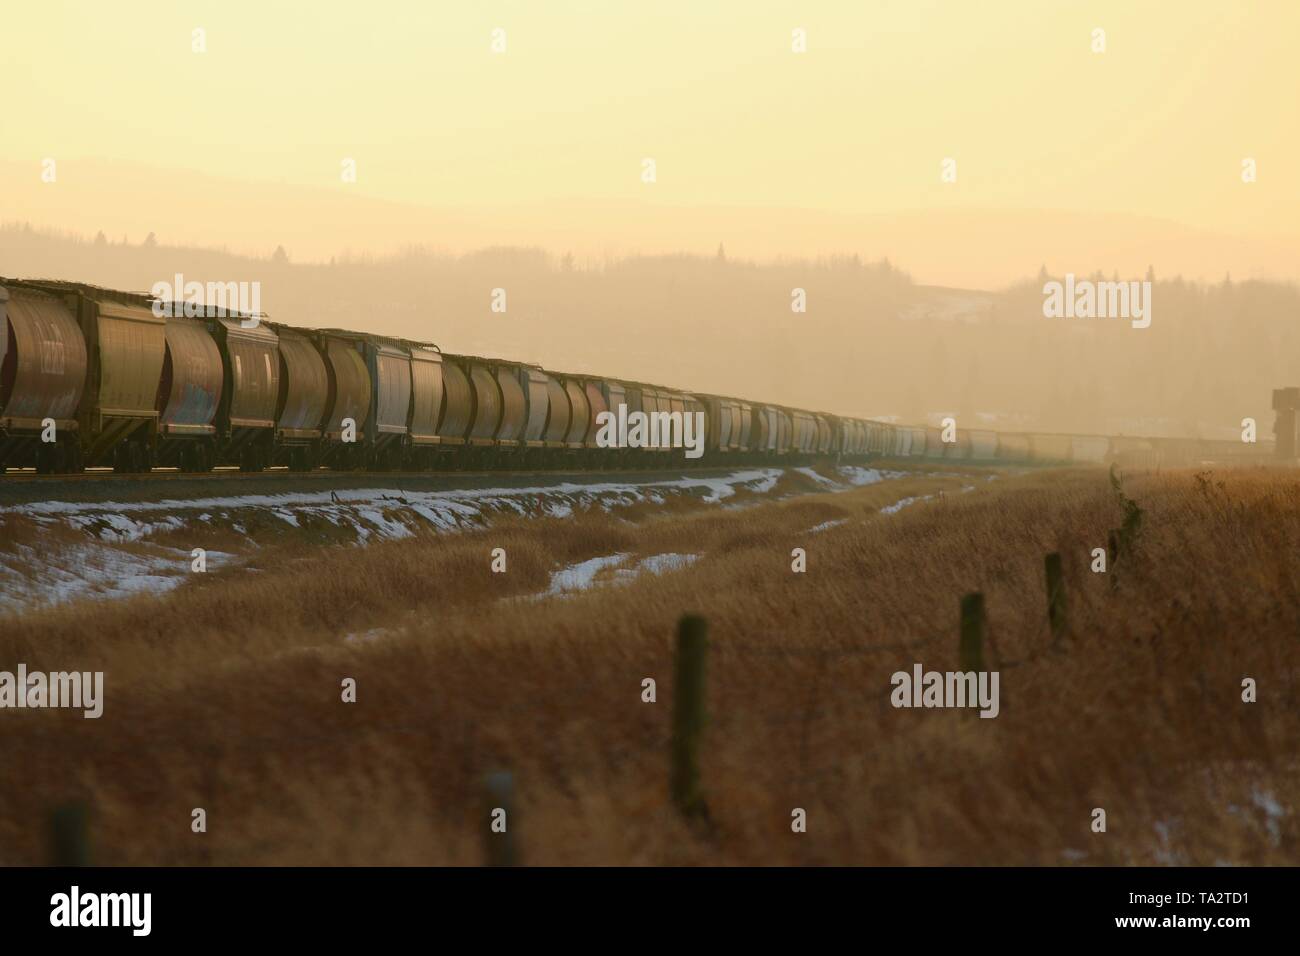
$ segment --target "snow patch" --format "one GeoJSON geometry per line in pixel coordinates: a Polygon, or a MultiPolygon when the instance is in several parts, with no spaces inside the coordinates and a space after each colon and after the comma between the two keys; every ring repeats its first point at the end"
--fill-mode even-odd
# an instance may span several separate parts
{"type": "Polygon", "coordinates": [[[921,496],[909,496],[880,509],[882,514],[894,514],[900,511],[904,508],[918,502],[932,499],[936,496],[934,494],[921,496]]]}
{"type": "Polygon", "coordinates": [[[824,522],[809,529],[806,533],[812,534],[821,532],[847,523],[848,519],[839,519],[824,522]]]}
{"type": "Polygon", "coordinates": [[[593,587],[596,576],[602,569],[622,564],[629,556],[626,552],[613,555],[588,559],[552,573],[549,587],[543,596],[554,596],[579,591],[589,590],[593,587]]]}

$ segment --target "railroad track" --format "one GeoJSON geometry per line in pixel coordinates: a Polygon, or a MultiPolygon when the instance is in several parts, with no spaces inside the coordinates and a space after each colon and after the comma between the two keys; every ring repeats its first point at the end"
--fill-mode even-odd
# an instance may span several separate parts
{"type": "Polygon", "coordinates": [[[234,479],[253,481],[270,479],[275,480],[379,479],[384,480],[506,477],[511,478],[531,477],[600,479],[607,476],[658,477],[667,479],[688,474],[706,475],[728,473],[742,467],[785,467],[780,465],[737,464],[704,468],[684,468],[679,470],[609,469],[585,469],[573,470],[551,469],[515,470],[509,469],[425,471],[371,471],[319,469],[312,471],[294,471],[287,468],[272,468],[257,472],[245,472],[236,467],[220,467],[204,473],[187,473],[175,469],[157,468],[145,473],[118,473],[110,469],[88,469],[80,473],[58,474],[38,474],[32,469],[10,469],[0,473],[0,485],[24,483],[103,482],[180,481],[205,481],[234,479]]]}
{"type": "Polygon", "coordinates": [[[391,489],[398,494],[502,488],[507,491],[564,484],[594,486],[609,482],[638,484],[676,480],[687,477],[709,480],[767,466],[734,464],[730,466],[668,470],[493,470],[418,472],[329,471],[295,472],[283,469],[252,473],[234,470],[197,474],[160,470],[144,474],[87,473],[64,475],[38,475],[28,472],[0,476],[0,508],[49,501],[86,502],[136,502],[230,496],[274,495],[308,491],[352,491],[377,488],[391,489]]]}

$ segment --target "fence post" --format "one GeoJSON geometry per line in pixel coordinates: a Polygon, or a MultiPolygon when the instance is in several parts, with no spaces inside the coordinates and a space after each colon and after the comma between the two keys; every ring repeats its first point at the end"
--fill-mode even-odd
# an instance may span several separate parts
{"type": "Polygon", "coordinates": [[[514,802],[514,775],[508,771],[498,771],[487,774],[485,780],[488,803],[488,826],[486,832],[487,865],[508,867],[517,865],[517,854],[514,834],[517,826],[514,802]],[[493,829],[497,809],[504,812],[504,831],[498,832],[493,829]]]}
{"type": "Polygon", "coordinates": [[[85,802],[71,802],[55,808],[51,817],[51,834],[54,865],[62,867],[83,867],[89,865],[89,808],[85,802]]]}
{"type": "Polygon", "coordinates": [[[959,651],[960,668],[964,672],[974,671],[978,673],[984,670],[983,646],[986,618],[983,592],[973,592],[966,595],[961,599],[960,610],[961,621],[959,651]]]}
{"type": "Polygon", "coordinates": [[[701,739],[705,721],[705,669],[707,646],[707,624],[703,616],[685,615],[679,621],[676,650],[671,760],[671,797],[684,817],[708,816],[701,786],[698,762],[701,739]]]}
{"type": "Polygon", "coordinates": [[[1048,602],[1048,616],[1052,637],[1053,646],[1059,646],[1067,632],[1067,608],[1061,556],[1057,551],[1046,555],[1044,564],[1048,602]]]}
{"type": "Polygon", "coordinates": [[[1108,552],[1108,563],[1107,572],[1112,590],[1117,587],[1118,580],[1115,574],[1120,552],[1120,533],[1118,529],[1112,529],[1108,534],[1107,548],[1108,552]]]}

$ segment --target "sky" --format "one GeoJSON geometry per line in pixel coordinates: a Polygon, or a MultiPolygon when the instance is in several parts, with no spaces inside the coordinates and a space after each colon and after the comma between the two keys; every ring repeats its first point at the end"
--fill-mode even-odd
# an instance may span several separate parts
{"type": "Polygon", "coordinates": [[[586,255],[715,249],[761,258],[842,253],[889,255],[924,281],[990,287],[1036,270],[1039,248],[1058,270],[1137,269],[1145,257],[1172,271],[1218,278],[1226,268],[1295,278],[1300,218],[1300,56],[1300,2],[1145,2],[865,0],[854,2],[245,2],[43,2],[8,5],[4,14],[5,81],[0,87],[0,220],[139,241],[150,230],[163,240],[262,252],[283,243],[297,259],[324,259],[341,252],[381,254],[415,243],[455,251],[486,245],[525,243],[586,255]],[[807,52],[794,53],[795,30],[805,31],[807,52]],[[1254,161],[1255,181],[1243,182],[1245,160],[1254,161]],[[56,181],[41,179],[52,158],[56,181]]]}

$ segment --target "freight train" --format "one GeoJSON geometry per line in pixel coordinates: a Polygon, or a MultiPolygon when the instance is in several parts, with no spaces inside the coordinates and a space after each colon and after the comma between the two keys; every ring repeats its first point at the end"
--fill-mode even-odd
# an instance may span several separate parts
{"type": "Polygon", "coordinates": [[[820,459],[851,461],[891,458],[954,459],[976,462],[1066,463],[1070,462],[1185,463],[1259,455],[1259,449],[1237,443],[961,430],[946,436],[937,428],[898,425],[594,375],[562,372],[511,360],[444,353],[431,343],[343,330],[297,328],[250,315],[193,316],[149,296],[63,281],[0,279],[0,474],[6,468],[34,468],[39,474],[78,473],[89,467],[110,467],[117,473],[144,473],[160,466],[198,474],[226,465],[251,473],[278,466],[301,472],[323,469],[379,471],[538,468],[633,468],[641,470],[747,463],[805,464],[820,459]],[[619,448],[596,442],[603,414],[620,407],[650,415],[703,413],[704,454],[691,460],[677,447],[619,448]]]}

